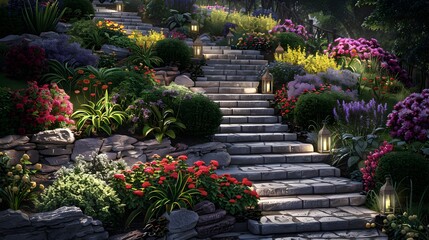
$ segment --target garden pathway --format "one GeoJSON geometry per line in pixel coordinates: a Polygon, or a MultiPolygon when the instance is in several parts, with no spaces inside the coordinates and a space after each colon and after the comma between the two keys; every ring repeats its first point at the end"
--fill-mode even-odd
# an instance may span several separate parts
{"type": "Polygon", "coordinates": [[[225,143],[231,156],[231,165],[223,170],[219,170],[219,174],[228,173],[240,179],[245,177],[254,182],[254,186],[261,198],[259,203],[264,215],[260,221],[249,220],[247,228],[251,234],[231,233],[222,236],[239,236],[240,239],[388,239],[375,229],[365,230],[365,224],[373,219],[376,213],[362,206],[365,202],[365,196],[360,194],[363,184],[340,177],[340,170],[326,163],[328,159],[328,155],[315,153],[312,145],[299,142],[295,133],[288,133],[288,126],[281,124],[281,118],[277,116],[269,101],[274,98],[274,94],[258,94],[259,79],[258,74],[266,62],[259,51],[247,50],[232,50],[226,47],[213,47],[205,46],[203,52],[208,62],[204,69],[205,77],[199,77],[195,83],[195,88],[203,88],[207,96],[219,104],[224,117],[218,133],[214,135],[214,140],[225,143]]]}

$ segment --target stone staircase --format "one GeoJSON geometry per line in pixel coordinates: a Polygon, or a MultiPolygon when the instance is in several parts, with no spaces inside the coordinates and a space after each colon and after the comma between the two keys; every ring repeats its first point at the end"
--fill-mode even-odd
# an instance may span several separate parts
{"type": "Polygon", "coordinates": [[[312,145],[299,142],[295,133],[288,133],[288,126],[281,124],[281,118],[277,116],[269,101],[274,98],[274,94],[258,94],[258,73],[266,62],[257,50],[232,50],[226,47],[214,47],[204,46],[203,51],[208,63],[204,68],[205,77],[197,78],[194,90],[204,91],[208,97],[219,104],[224,117],[218,133],[213,136],[214,141],[224,142],[231,157],[231,166],[218,171],[219,174],[228,173],[239,179],[246,178],[254,182],[254,188],[261,197],[259,203],[263,216],[260,221],[248,220],[247,230],[252,234],[232,233],[221,236],[228,237],[234,236],[238,239],[270,239],[285,235],[285,239],[339,239],[348,236],[354,239],[388,239],[376,230],[365,230],[365,224],[373,219],[376,213],[361,206],[365,203],[365,196],[360,194],[363,184],[340,177],[340,170],[326,163],[329,155],[315,153],[312,145]],[[288,238],[286,236],[299,236],[299,238],[288,238]]]}
{"type": "MultiPolygon", "coordinates": [[[[143,35],[148,34],[149,31],[152,30],[159,32],[161,31],[168,32],[168,29],[161,28],[155,27],[151,24],[142,22],[141,17],[137,15],[137,12],[119,12],[115,10],[109,9],[104,6],[94,5],[95,12],[94,17],[96,19],[101,19],[113,21],[121,25],[124,25],[124,29],[128,32],[126,33],[129,34],[133,31],[137,31],[142,32],[143,35]]],[[[104,2],[104,5],[108,5],[109,3],[104,2]]]]}

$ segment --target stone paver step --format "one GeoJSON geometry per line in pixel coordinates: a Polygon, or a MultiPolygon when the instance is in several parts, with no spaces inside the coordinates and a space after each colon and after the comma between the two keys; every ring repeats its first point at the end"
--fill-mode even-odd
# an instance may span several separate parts
{"type": "MultiPolygon", "coordinates": [[[[261,60],[265,58],[264,57],[263,55],[249,54],[251,55],[237,54],[239,55],[231,54],[227,54],[209,53],[204,53],[204,56],[206,60],[213,59],[257,59],[261,60]]],[[[213,51],[212,49],[211,51],[213,51]]],[[[221,51],[220,49],[219,51],[221,51]]]]}
{"type": "MultiPolygon", "coordinates": [[[[202,89],[207,93],[222,93],[241,94],[250,93],[250,94],[259,92],[258,91],[258,89],[254,87],[245,87],[247,88],[239,87],[203,87],[202,89]]],[[[191,88],[191,90],[199,90],[202,88],[198,87],[194,87],[196,88],[191,88]]]]}
{"type": "Polygon", "coordinates": [[[259,201],[259,206],[262,211],[278,211],[289,210],[302,209],[325,208],[331,208],[345,206],[360,206],[365,204],[366,196],[358,193],[341,193],[339,194],[313,195],[304,195],[288,196],[266,197],[261,197],[259,201]]]}
{"type": "Polygon", "coordinates": [[[360,182],[353,181],[347,178],[331,177],[318,177],[320,178],[302,179],[288,180],[284,180],[265,182],[254,182],[254,188],[260,196],[265,197],[285,196],[298,195],[321,194],[355,193],[358,193],[362,191],[362,183],[360,182]]]}
{"type": "Polygon", "coordinates": [[[272,108],[220,108],[221,111],[224,116],[227,115],[248,115],[252,116],[259,115],[274,115],[274,109],[272,108]]]}
{"type": "Polygon", "coordinates": [[[195,87],[233,87],[252,88],[256,88],[259,86],[259,82],[258,81],[254,82],[248,81],[242,82],[236,81],[238,82],[217,81],[196,81],[195,83],[195,87]]]}
{"type": "Polygon", "coordinates": [[[258,76],[258,75],[260,71],[258,70],[239,70],[231,69],[233,70],[227,69],[215,69],[211,67],[207,66],[204,66],[203,68],[204,74],[209,75],[251,75],[258,76]]]}
{"type": "Polygon", "coordinates": [[[388,238],[385,234],[380,231],[376,229],[367,229],[363,230],[351,230],[335,231],[313,232],[303,232],[290,234],[260,235],[251,234],[247,232],[230,232],[217,235],[210,238],[213,240],[223,240],[227,239],[246,240],[343,240],[347,239],[362,240],[388,240],[388,238]]]}
{"type": "Polygon", "coordinates": [[[231,165],[247,165],[266,164],[293,163],[317,163],[326,162],[330,159],[328,154],[322,154],[315,152],[310,152],[308,153],[295,153],[273,154],[262,154],[240,155],[231,155],[231,165]]]}
{"type": "Polygon", "coordinates": [[[262,60],[244,59],[211,59],[206,61],[208,65],[215,64],[229,64],[248,65],[259,65],[257,66],[263,65],[268,63],[268,61],[266,60],[262,60]]]}
{"type": "MultiPolygon", "coordinates": [[[[222,64],[210,62],[209,65],[205,66],[204,69],[209,69],[228,70],[256,70],[260,71],[264,66],[260,64],[258,65],[239,64],[226,64],[224,63],[222,64]]],[[[246,61],[244,60],[233,60],[236,61],[246,61]]]]}
{"type": "Polygon", "coordinates": [[[223,116],[223,119],[222,123],[224,124],[243,123],[280,123],[281,121],[281,117],[279,116],[223,116]]]}
{"type": "Polygon", "coordinates": [[[249,142],[274,141],[293,141],[297,140],[297,137],[295,133],[291,133],[275,132],[273,133],[261,132],[259,133],[253,132],[251,133],[222,133],[216,134],[213,136],[213,140],[222,142],[226,143],[249,142]]]}
{"type": "Polygon", "coordinates": [[[210,99],[215,100],[273,100],[274,98],[274,94],[206,94],[210,99]]]}
{"type": "Polygon", "coordinates": [[[343,206],[345,207],[330,208],[310,209],[290,210],[284,211],[263,213],[264,216],[259,221],[251,220],[248,221],[248,227],[251,233],[263,235],[272,234],[300,233],[305,232],[333,231],[342,230],[365,229],[365,224],[373,219],[377,213],[366,208],[349,206],[343,206]]]}
{"type": "Polygon", "coordinates": [[[231,50],[231,47],[229,46],[208,46],[204,45],[203,47],[203,51],[207,50],[211,50],[222,49],[231,50]]]}
{"type": "Polygon", "coordinates": [[[117,12],[117,11],[104,8],[97,8],[94,15],[97,16],[116,16],[114,17],[121,16],[137,16],[137,12],[117,12]]]}
{"type": "Polygon", "coordinates": [[[262,60],[263,59],[263,55],[261,55],[261,52],[256,50],[233,50],[226,48],[220,49],[222,48],[203,48],[203,54],[206,55],[210,56],[213,55],[232,55],[236,56],[243,55],[251,55],[262,56],[262,60]]]}
{"type": "Polygon", "coordinates": [[[253,101],[245,100],[214,100],[214,102],[218,103],[220,107],[238,107],[236,108],[245,107],[270,107],[270,103],[268,101],[262,100],[251,100],[253,101]]]}
{"type": "Polygon", "coordinates": [[[219,174],[230,174],[238,179],[247,178],[252,181],[275,180],[298,179],[305,179],[319,177],[340,177],[340,170],[327,164],[319,163],[304,163],[302,164],[296,163],[294,164],[270,164],[247,166],[242,166],[232,165],[227,168],[223,169],[218,169],[217,172],[219,174]]]}
{"type": "Polygon", "coordinates": [[[285,153],[307,153],[315,151],[312,144],[302,143],[298,141],[281,141],[279,142],[261,142],[235,143],[231,144],[227,150],[231,155],[255,154],[265,154],[274,153],[278,154],[285,153]]]}
{"type": "Polygon", "coordinates": [[[96,14],[94,18],[97,19],[101,19],[113,21],[119,23],[117,22],[131,23],[135,22],[142,23],[142,21],[140,17],[136,16],[110,16],[98,15],[96,14]]]}
{"type": "Polygon", "coordinates": [[[231,75],[209,75],[207,74],[203,77],[197,77],[197,82],[200,81],[259,81],[260,79],[258,75],[235,75],[237,74],[231,75]]]}
{"type": "Polygon", "coordinates": [[[219,128],[219,133],[268,133],[281,132],[283,133],[288,131],[288,127],[287,125],[279,124],[221,124],[219,128]]]}

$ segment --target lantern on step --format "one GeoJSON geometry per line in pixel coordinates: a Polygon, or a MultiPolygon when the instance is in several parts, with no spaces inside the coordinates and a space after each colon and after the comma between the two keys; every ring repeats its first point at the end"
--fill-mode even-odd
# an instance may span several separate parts
{"type": "Polygon", "coordinates": [[[268,68],[266,68],[266,70],[261,79],[262,81],[262,93],[265,94],[272,94],[273,92],[273,75],[270,73],[268,68]]]}
{"type": "Polygon", "coordinates": [[[318,136],[318,152],[321,153],[329,153],[331,149],[331,132],[326,127],[326,122],[323,122],[323,126],[321,130],[319,131],[318,136]]]}
{"type": "Polygon", "coordinates": [[[283,47],[282,47],[280,43],[279,43],[276,49],[275,50],[275,56],[276,58],[280,58],[284,53],[285,51],[283,47]]]}
{"type": "Polygon", "coordinates": [[[124,6],[123,2],[120,2],[116,3],[116,11],[121,12],[125,11],[124,10],[124,6]]]}
{"type": "Polygon", "coordinates": [[[203,44],[200,38],[199,37],[194,41],[193,45],[193,49],[194,57],[199,58],[203,57],[202,56],[202,52],[203,44]]]}
{"type": "Polygon", "coordinates": [[[197,34],[199,31],[199,25],[197,21],[193,20],[191,22],[191,33],[197,34]]]}
{"type": "Polygon", "coordinates": [[[228,45],[231,45],[232,44],[232,40],[234,36],[234,35],[230,30],[226,36],[228,45]]]}
{"type": "Polygon", "coordinates": [[[384,214],[394,214],[395,212],[396,198],[396,193],[392,185],[390,177],[386,177],[386,183],[380,188],[379,195],[379,199],[380,203],[381,211],[384,214]]]}

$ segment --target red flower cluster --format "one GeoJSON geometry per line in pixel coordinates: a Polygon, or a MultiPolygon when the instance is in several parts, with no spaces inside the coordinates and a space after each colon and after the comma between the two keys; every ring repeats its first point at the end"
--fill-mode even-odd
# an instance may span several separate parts
{"type": "Polygon", "coordinates": [[[45,50],[42,48],[37,46],[18,45],[11,47],[6,55],[5,62],[6,68],[6,72],[15,78],[22,80],[38,80],[38,79],[46,68],[47,64],[46,65],[47,58],[46,60],[45,50]]]}
{"type": "Polygon", "coordinates": [[[18,130],[20,134],[32,133],[49,129],[67,126],[75,122],[69,118],[73,111],[73,104],[69,101],[70,97],[54,83],[50,85],[46,84],[42,86],[38,86],[37,82],[34,81],[29,83],[29,88],[15,92],[14,97],[14,101],[16,104],[16,115],[18,118],[19,124],[19,128],[18,130]]]}

